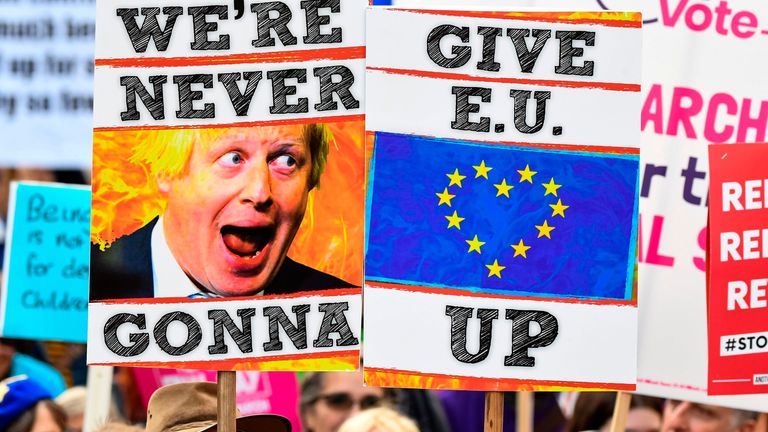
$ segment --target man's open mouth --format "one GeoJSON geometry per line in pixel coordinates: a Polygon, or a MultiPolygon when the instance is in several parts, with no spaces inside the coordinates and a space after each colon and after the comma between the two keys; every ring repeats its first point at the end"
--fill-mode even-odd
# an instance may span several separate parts
{"type": "Polygon", "coordinates": [[[232,253],[241,257],[253,257],[258,255],[262,250],[272,239],[274,235],[274,230],[270,227],[241,227],[230,225],[226,225],[220,230],[224,245],[232,253]]]}

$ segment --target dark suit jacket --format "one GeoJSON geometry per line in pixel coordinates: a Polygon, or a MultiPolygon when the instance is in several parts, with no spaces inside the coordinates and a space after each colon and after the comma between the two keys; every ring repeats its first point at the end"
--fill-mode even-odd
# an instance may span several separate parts
{"type": "MultiPolygon", "coordinates": [[[[154,290],[151,249],[151,233],[159,218],[155,218],[143,227],[131,234],[118,239],[105,251],[101,251],[97,245],[92,245],[91,252],[90,283],[90,301],[111,299],[150,298],[154,297],[154,290]]],[[[274,280],[264,289],[264,295],[294,293],[304,291],[312,291],[354,287],[355,286],[333,276],[296,262],[286,257],[274,280]]]]}

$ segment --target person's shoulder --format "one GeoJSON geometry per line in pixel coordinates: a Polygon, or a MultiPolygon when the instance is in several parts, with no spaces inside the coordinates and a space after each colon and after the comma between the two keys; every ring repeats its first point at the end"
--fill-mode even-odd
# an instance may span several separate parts
{"type": "Polygon", "coordinates": [[[265,290],[264,294],[285,294],[309,291],[316,291],[349,288],[356,286],[339,278],[329,274],[297,262],[286,257],[278,273],[275,278],[265,290]]]}
{"type": "Polygon", "coordinates": [[[131,234],[122,237],[114,241],[109,247],[102,251],[98,245],[91,245],[90,301],[96,300],[134,298],[152,297],[154,291],[152,269],[151,244],[152,231],[158,221],[158,217],[151,221],[131,234]]]}

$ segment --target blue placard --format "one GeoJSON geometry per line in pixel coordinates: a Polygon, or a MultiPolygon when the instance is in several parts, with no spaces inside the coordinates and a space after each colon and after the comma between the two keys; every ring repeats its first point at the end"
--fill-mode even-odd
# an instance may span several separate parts
{"type": "Polygon", "coordinates": [[[89,236],[91,195],[89,187],[44,183],[12,183],[9,206],[8,230],[3,269],[2,302],[3,319],[2,336],[16,338],[55,340],[85,343],[87,331],[88,282],[89,270],[89,236]]]}

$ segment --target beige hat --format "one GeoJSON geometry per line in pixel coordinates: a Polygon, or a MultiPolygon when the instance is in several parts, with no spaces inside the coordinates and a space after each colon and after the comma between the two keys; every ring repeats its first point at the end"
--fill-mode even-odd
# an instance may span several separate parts
{"type": "MultiPolygon", "coordinates": [[[[151,397],[148,404],[146,432],[216,432],[217,404],[217,384],[209,382],[191,382],[168,385],[160,388],[151,397]]],[[[266,414],[241,417],[236,420],[237,432],[291,432],[290,422],[285,418],[277,415],[266,414]]]]}

